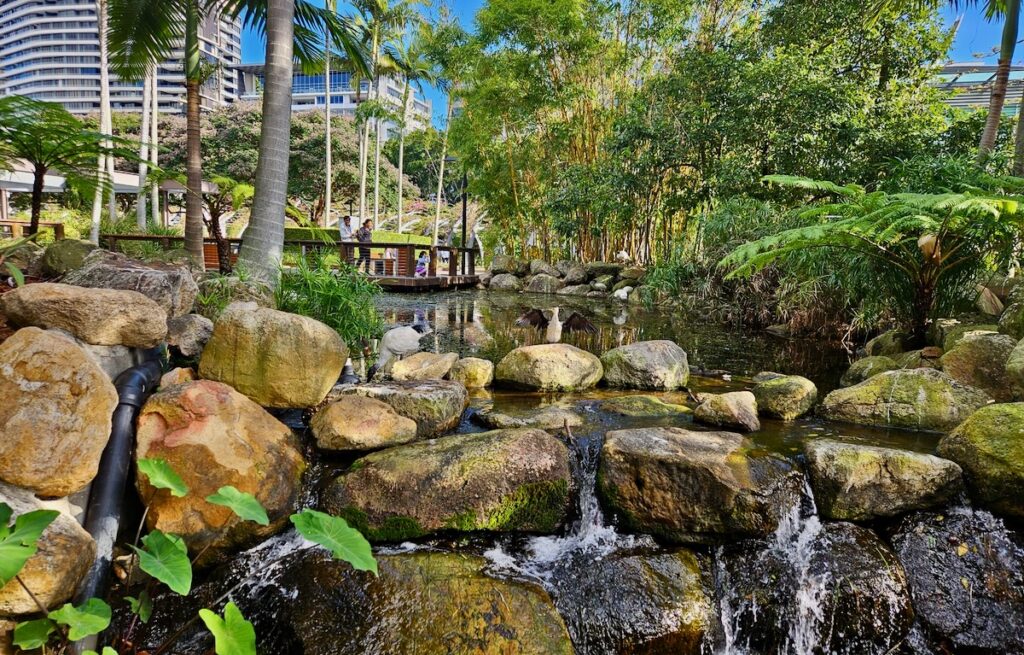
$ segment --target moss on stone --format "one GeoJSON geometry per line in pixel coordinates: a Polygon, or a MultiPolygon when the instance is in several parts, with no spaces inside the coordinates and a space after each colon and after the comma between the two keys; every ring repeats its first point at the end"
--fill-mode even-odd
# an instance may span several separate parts
{"type": "Polygon", "coordinates": [[[371,525],[368,515],[360,509],[354,506],[347,506],[339,509],[336,513],[339,517],[345,519],[350,526],[358,530],[371,542],[394,542],[417,538],[426,535],[427,531],[423,529],[415,519],[407,516],[396,516],[388,517],[378,525],[371,525]]]}

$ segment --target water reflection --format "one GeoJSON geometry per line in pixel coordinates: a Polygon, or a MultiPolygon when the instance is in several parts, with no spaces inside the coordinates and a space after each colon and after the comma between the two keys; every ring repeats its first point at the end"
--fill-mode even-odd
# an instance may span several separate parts
{"type": "Polygon", "coordinates": [[[551,295],[456,291],[424,294],[381,294],[378,307],[388,325],[411,324],[419,317],[428,321],[435,331],[421,342],[427,350],[477,356],[497,361],[513,348],[543,342],[543,334],[535,330],[516,327],[514,321],[529,309],[559,306],[565,315],[576,310],[591,320],[598,330],[596,334],[569,334],[562,340],[597,354],[618,346],[643,340],[671,339],[686,350],[692,368],[728,371],[736,375],[752,375],[764,369],[803,375],[813,380],[823,392],[834,388],[849,362],[847,353],[837,345],[808,340],[784,339],[734,326],[725,326],[704,316],[671,309],[637,307],[610,300],[551,295]]]}

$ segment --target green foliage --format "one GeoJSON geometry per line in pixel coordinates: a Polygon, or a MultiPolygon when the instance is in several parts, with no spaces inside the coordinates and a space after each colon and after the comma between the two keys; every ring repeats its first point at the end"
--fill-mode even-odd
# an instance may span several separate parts
{"type": "Polygon", "coordinates": [[[298,532],[305,538],[330,550],[335,558],[348,562],[357,570],[370,571],[377,575],[378,568],[369,543],[358,530],[352,529],[344,519],[310,509],[306,509],[299,513],[292,515],[291,520],[298,532]]]}
{"type": "Polygon", "coordinates": [[[91,598],[79,607],[75,607],[69,603],[49,613],[49,618],[69,628],[68,639],[72,641],[77,641],[91,635],[99,634],[109,626],[111,618],[111,608],[103,600],[96,598],[91,598]]]}
{"type": "Polygon", "coordinates": [[[137,615],[144,624],[148,622],[152,614],[153,608],[153,602],[147,590],[143,589],[140,593],[138,597],[126,596],[125,599],[128,603],[132,613],[137,615]]]}
{"type": "Polygon", "coordinates": [[[252,521],[264,526],[270,525],[266,511],[256,497],[251,494],[243,492],[232,486],[228,485],[220,488],[217,492],[206,497],[206,501],[212,504],[228,507],[237,516],[243,520],[252,521]]]}
{"type": "Polygon", "coordinates": [[[9,523],[13,513],[12,507],[0,501],[0,588],[15,578],[29,558],[37,552],[37,543],[44,530],[59,516],[59,512],[52,510],[35,510],[19,515],[13,524],[9,523]]]}
{"type": "Polygon", "coordinates": [[[139,458],[137,462],[138,471],[147,478],[149,484],[156,488],[169,490],[172,496],[179,497],[187,496],[189,489],[182,479],[170,466],[165,460],[158,458],[139,458]]]}
{"type": "Polygon", "coordinates": [[[139,558],[140,568],[179,595],[188,595],[192,582],[192,568],[185,542],[178,536],[154,530],[142,538],[143,548],[132,547],[139,558]]]}
{"type": "Polygon", "coordinates": [[[13,631],[12,642],[15,646],[27,651],[41,648],[47,644],[51,635],[56,631],[56,623],[47,617],[18,623],[13,631]]]}
{"type": "Polygon", "coordinates": [[[199,609],[199,614],[205,624],[215,638],[215,651],[217,655],[256,655],[256,637],[254,628],[251,623],[244,618],[236,605],[232,602],[228,602],[225,607],[224,618],[207,609],[199,609]]]}
{"type": "Polygon", "coordinates": [[[89,650],[84,651],[83,655],[119,655],[113,648],[108,647],[104,647],[101,653],[97,654],[95,651],[89,650]]]}
{"type": "Polygon", "coordinates": [[[374,304],[374,296],[380,291],[376,283],[357,272],[353,267],[343,264],[336,270],[331,268],[325,256],[312,253],[299,260],[295,269],[283,269],[280,283],[276,291],[276,298],[278,309],[315,318],[333,328],[353,350],[360,349],[365,342],[380,335],[383,326],[374,304]]]}
{"type": "Polygon", "coordinates": [[[27,237],[23,237],[0,245],[0,263],[19,287],[25,285],[24,275],[20,268],[13,262],[6,260],[10,257],[26,247],[37,235],[27,237]]]}

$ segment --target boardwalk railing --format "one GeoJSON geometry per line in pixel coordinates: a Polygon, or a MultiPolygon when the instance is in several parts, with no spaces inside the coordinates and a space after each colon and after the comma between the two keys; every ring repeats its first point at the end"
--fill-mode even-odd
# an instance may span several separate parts
{"type": "MultiPolygon", "coordinates": [[[[18,238],[26,235],[30,224],[24,221],[0,220],[0,238],[18,238]]],[[[40,231],[51,230],[54,234],[54,240],[60,240],[64,239],[64,225],[60,222],[48,222],[40,221],[38,225],[40,231]]]]}
{"type": "MultiPolygon", "coordinates": [[[[324,254],[337,253],[339,260],[360,269],[381,280],[382,285],[411,288],[430,286],[440,278],[446,278],[444,286],[476,283],[475,263],[477,252],[471,248],[400,243],[376,242],[369,244],[354,242],[327,242],[316,240],[287,240],[284,244],[286,250],[304,256],[315,253],[324,254]],[[417,260],[424,251],[430,259],[425,274],[416,275],[417,260]]],[[[156,243],[164,250],[184,247],[184,237],[159,235],[125,235],[105,234],[100,236],[100,244],[110,250],[119,250],[123,243],[156,243]]],[[[206,238],[204,242],[204,265],[207,270],[215,270],[219,267],[216,239],[206,238]]],[[[237,258],[241,239],[226,239],[233,264],[237,258]]]]}

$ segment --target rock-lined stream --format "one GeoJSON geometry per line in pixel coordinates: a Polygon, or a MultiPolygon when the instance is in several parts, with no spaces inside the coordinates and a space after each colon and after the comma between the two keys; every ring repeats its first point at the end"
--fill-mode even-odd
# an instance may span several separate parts
{"type": "MultiPolygon", "coordinates": [[[[932,454],[939,435],[834,424],[811,416],[791,421],[762,419],[761,428],[721,461],[740,480],[775,476],[783,492],[749,502],[766,517],[727,517],[777,526],[756,538],[738,532],[731,538],[679,542],[654,523],[642,531],[625,529],[623,521],[637,519],[609,510],[608,488],[602,488],[602,450],[609,432],[624,441],[656,429],[712,430],[694,424],[687,412],[629,416],[608,401],[640,393],[599,389],[577,393],[536,393],[496,390],[474,391],[455,433],[467,434],[549,413],[572,425],[569,430],[548,428],[566,445],[572,482],[570,510],[555,534],[439,532],[376,546],[381,578],[356,573],[311,547],[290,531],[270,539],[213,571],[190,599],[163,598],[143,641],[155,645],[189,616],[233,587],[231,597],[256,626],[261,653],[316,655],[359,653],[572,653],[595,655],[622,653],[701,653],[709,655],[848,653],[1024,652],[1024,553],[1019,535],[990,514],[954,503],[952,509],[856,523],[826,520],[819,515],[803,464],[805,443],[822,439],[932,454]]],[[[578,298],[559,298],[564,307],[587,314],[599,332],[566,340],[596,354],[636,340],[671,339],[686,349],[693,372],[689,385],[694,393],[749,389],[753,375],[766,369],[807,376],[824,392],[835,387],[850,359],[837,347],[742,331],[668,312],[578,298]]],[[[498,360],[513,348],[540,342],[539,334],[512,325],[526,309],[549,302],[545,297],[459,292],[412,296],[384,295],[379,302],[386,321],[398,325],[427,320],[436,332],[422,343],[427,349],[498,360]]],[[[302,503],[320,507],[333,493],[329,483],[340,475],[367,466],[305,448],[311,464],[302,503]]],[[[207,642],[199,629],[174,652],[204,654],[207,642]]],[[[686,392],[647,392],[670,406],[694,405],[686,392]]],[[[638,473],[638,484],[654,505],[676,501],[665,488],[644,487],[638,473]]],[[[695,478],[689,482],[697,490],[709,482],[695,478]]]]}

